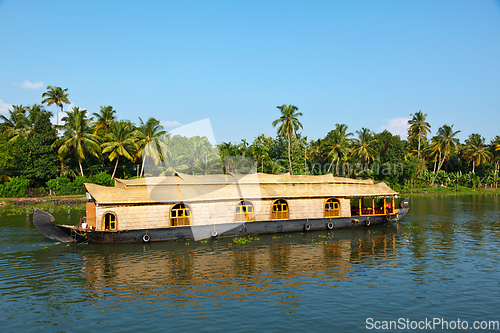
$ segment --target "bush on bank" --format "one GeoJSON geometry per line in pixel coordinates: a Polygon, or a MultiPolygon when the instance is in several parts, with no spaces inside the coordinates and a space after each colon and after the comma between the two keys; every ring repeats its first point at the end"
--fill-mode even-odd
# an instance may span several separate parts
{"type": "Polygon", "coordinates": [[[10,181],[0,185],[0,196],[3,197],[17,198],[26,196],[30,183],[30,181],[21,177],[14,177],[10,181]]]}
{"type": "Polygon", "coordinates": [[[73,182],[65,176],[61,176],[51,180],[47,181],[47,189],[56,195],[65,195],[80,194],[84,194],[84,183],[92,183],[104,186],[112,186],[113,182],[110,175],[104,172],[100,172],[102,173],[88,177],[77,176],[73,182]]]}
{"type": "MultiPolygon", "coordinates": [[[[101,173],[87,177],[78,176],[73,182],[67,176],[61,176],[46,182],[46,188],[41,188],[42,192],[48,191],[51,194],[59,196],[66,195],[73,195],[84,194],[84,183],[92,183],[104,186],[113,186],[113,182],[110,175],[102,171],[101,173]]],[[[15,198],[26,197],[30,185],[30,181],[21,177],[15,177],[11,180],[3,184],[0,184],[0,197],[9,198],[15,198]]]]}

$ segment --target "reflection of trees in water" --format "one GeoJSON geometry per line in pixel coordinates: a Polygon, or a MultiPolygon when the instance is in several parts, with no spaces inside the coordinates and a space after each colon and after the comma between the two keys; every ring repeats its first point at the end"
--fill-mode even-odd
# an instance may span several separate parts
{"type": "Polygon", "coordinates": [[[417,270],[424,271],[428,261],[422,261],[421,258],[426,258],[430,255],[447,260],[459,255],[463,250],[462,238],[466,235],[479,244],[487,243],[492,235],[491,230],[496,227],[497,221],[490,218],[492,211],[498,211],[500,207],[500,200],[496,199],[492,200],[492,196],[487,194],[467,195],[434,195],[430,197],[416,197],[411,199],[411,207],[409,215],[405,217],[402,226],[402,232],[408,234],[411,241],[409,245],[417,270]]]}

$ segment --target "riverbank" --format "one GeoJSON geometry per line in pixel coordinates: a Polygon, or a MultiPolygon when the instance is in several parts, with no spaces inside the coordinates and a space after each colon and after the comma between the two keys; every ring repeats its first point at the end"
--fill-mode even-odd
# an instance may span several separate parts
{"type": "MultiPolygon", "coordinates": [[[[500,189],[492,188],[483,188],[477,189],[460,186],[456,187],[439,187],[416,187],[412,188],[404,187],[397,190],[401,196],[410,195],[430,195],[434,194],[445,195],[468,194],[500,194],[500,189]]],[[[52,203],[55,205],[70,205],[85,204],[85,195],[69,195],[67,196],[51,196],[32,198],[4,198],[0,199],[0,206],[10,205],[21,206],[33,206],[46,203],[52,203]]]]}
{"type": "Polygon", "coordinates": [[[405,187],[399,190],[400,195],[431,195],[435,194],[444,195],[469,194],[500,194],[500,189],[496,188],[470,188],[461,186],[455,187],[432,187],[417,187],[411,188],[405,187]]]}
{"type": "Polygon", "coordinates": [[[81,204],[85,203],[85,195],[69,195],[67,196],[51,196],[32,198],[4,198],[0,199],[0,205],[3,206],[7,205],[26,206],[32,206],[40,204],[48,203],[52,203],[56,205],[68,205],[81,204]]]}

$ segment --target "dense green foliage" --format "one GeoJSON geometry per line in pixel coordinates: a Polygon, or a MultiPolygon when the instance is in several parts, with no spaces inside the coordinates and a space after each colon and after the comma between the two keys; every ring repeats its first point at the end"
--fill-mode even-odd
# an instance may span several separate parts
{"type": "Polygon", "coordinates": [[[26,196],[30,182],[28,180],[21,177],[14,177],[10,181],[0,185],[0,196],[2,197],[15,198],[22,197],[26,196]]]}
{"type": "Polygon", "coordinates": [[[19,138],[15,143],[16,149],[16,167],[21,171],[20,173],[24,178],[29,179],[31,184],[36,187],[43,187],[47,181],[57,175],[58,163],[56,152],[51,147],[56,139],[56,132],[50,122],[50,113],[44,112],[35,124],[34,129],[28,136],[19,138]]]}
{"type": "MultiPolygon", "coordinates": [[[[431,138],[431,125],[426,122],[427,115],[419,111],[410,116],[407,139],[386,131],[375,133],[365,127],[352,133],[346,124],[337,124],[322,138],[310,141],[298,131],[303,127],[298,119],[302,114],[295,105],[279,105],[275,120],[268,119],[277,129],[276,137],[257,135],[252,143],[242,139],[240,143],[224,142],[216,147],[212,146],[206,137],[194,136],[190,138],[178,135],[172,136],[163,129],[159,120],[151,118],[144,121],[139,117],[139,126],[128,120],[119,120],[112,106],[102,106],[97,114],[75,107],[62,118],[63,125],[55,126],[49,122],[52,114],[37,104],[31,106],[13,105],[7,114],[0,117],[0,195],[17,197],[35,193],[47,193],[59,195],[83,194],[83,183],[89,182],[107,186],[113,186],[113,177],[126,178],[159,175],[171,175],[177,172],[192,174],[205,174],[229,172],[250,172],[306,174],[320,174],[333,173],[336,177],[371,178],[377,181],[385,181],[395,188],[424,186],[464,188],[477,188],[488,185],[497,187],[500,162],[500,136],[495,137],[488,145],[480,134],[474,133],[462,144],[456,137],[458,131],[445,124],[431,138]]],[[[63,103],[69,103],[67,89],[49,86],[42,102],[62,109],[63,103]]]]}

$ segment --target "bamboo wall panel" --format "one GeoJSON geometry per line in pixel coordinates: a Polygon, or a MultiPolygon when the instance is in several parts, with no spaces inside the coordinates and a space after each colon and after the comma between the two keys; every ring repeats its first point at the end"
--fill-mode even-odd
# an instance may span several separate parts
{"type": "Polygon", "coordinates": [[[108,205],[98,206],[96,211],[97,223],[96,227],[98,230],[102,230],[103,224],[102,226],[104,216],[107,212],[111,212],[115,213],[117,221],[117,230],[129,230],[138,229],[157,228],[168,227],[170,224],[170,216],[169,216],[171,205],[138,205],[128,206],[124,205],[118,206],[108,205]]]}

